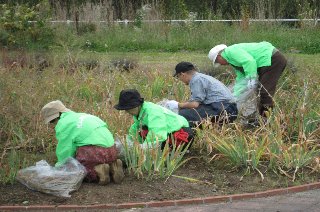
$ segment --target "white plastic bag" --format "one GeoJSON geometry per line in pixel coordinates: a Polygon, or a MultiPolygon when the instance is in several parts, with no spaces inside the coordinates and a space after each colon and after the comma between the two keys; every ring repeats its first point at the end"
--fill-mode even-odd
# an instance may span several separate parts
{"type": "Polygon", "coordinates": [[[167,103],[168,102],[172,100],[165,99],[161,100],[163,101],[157,102],[157,104],[170,110],[173,111],[173,112],[178,114],[179,113],[179,109],[178,108],[174,108],[174,109],[169,107],[167,103]]]}
{"type": "Polygon", "coordinates": [[[71,197],[70,192],[75,191],[79,189],[83,180],[87,173],[85,167],[81,164],[75,159],[70,157],[59,167],[52,167],[44,160],[37,162],[35,166],[31,166],[24,169],[19,170],[17,174],[16,179],[21,183],[33,190],[39,191],[45,193],[50,194],[61,197],[71,197]]]}
{"type": "MultiPolygon", "coordinates": [[[[252,118],[254,119],[257,115],[258,110],[257,103],[257,98],[258,98],[256,93],[257,91],[257,87],[253,89],[244,88],[241,93],[237,98],[236,96],[236,100],[238,112],[238,117],[239,117],[243,120],[247,121],[247,120],[252,118]]],[[[234,84],[230,84],[232,85],[228,86],[231,91],[232,92],[233,92],[234,84]]],[[[245,78],[241,83],[245,84],[246,85],[247,84],[247,80],[245,78]]]]}
{"type": "Polygon", "coordinates": [[[125,148],[121,141],[120,142],[120,138],[116,137],[115,140],[115,144],[117,152],[117,158],[123,160],[125,159],[125,148]]]}
{"type": "Polygon", "coordinates": [[[256,91],[253,89],[247,89],[246,91],[239,95],[236,99],[237,106],[240,116],[247,118],[251,117],[256,116],[257,112],[257,98],[256,91]]]}

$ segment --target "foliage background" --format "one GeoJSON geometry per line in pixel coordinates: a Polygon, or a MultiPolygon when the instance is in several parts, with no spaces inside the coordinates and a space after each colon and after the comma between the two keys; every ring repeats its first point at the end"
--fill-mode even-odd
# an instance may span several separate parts
{"type": "MultiPolygon", "coordinates": [[[[98,6],[101,13],[111,13],[100,17],[95,14],[95,15],[103,20],[111,15],[113,20],[122,19],[134,19],[136,12],[144,6],[148,4],[150,8],[160,12],[161,16],[170,19],[185,19],[189,12],[193,12],[197,13],[197,18],[206,19],[214,18],[231,19],[239,19],[243,16],[243,12],[247,12],[250,18],[297,18],[305,13],[313,13],[309,14],[314,18],[319,17],[320,6],[320,2],[316,0],[231,0],[137,0],[135,1],[125,0],[48,0],[50,7],[54,12],[53,19],[73,19],[76,12],[82,11],[84,17],[89,16],[98,6]],[[59,16],[59,10],[65,11],[64,16],[59,16]]],[[[34,6],[44,1],[38,0],[18,0],[14,1],[8,0],[1,0],[0,3],[13,4],[27,4],[30,6],[34,6]]]]}

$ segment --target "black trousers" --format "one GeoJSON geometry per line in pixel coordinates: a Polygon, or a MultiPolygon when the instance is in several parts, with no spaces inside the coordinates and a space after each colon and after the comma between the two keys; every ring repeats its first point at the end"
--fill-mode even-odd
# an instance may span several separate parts
{"type": "Polygon", "coordinates": [[[219,123],[221,124],[227,122],[232,122],[237,118],[238,112],[237,108],[236,103],[215,102],[207,105],[202,104],[197,107],[198,108],[188,109],[183,109],[179,110],[179,114],[187,119],[191,127],[195,127],[204,119],[211,118],[212,123],[219,123]]]}

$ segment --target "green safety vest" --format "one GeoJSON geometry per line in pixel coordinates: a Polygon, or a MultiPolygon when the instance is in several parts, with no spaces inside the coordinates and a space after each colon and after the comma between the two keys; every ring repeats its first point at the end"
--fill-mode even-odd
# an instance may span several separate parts
{"type": "Polygon", "coordinates": [[[236,82],[234,88],[234,95],[237,97],[246,89],[247,85],[247,81],[250,77],[256,79],[258,74],[257,70],[258,68],[271,65],[271,61],[272,53],[275,47],[269,42],[264,41],[259,43],[245,43],[235,44],[230,46],[226,48],[222,51],[221,55],[230,65],[234,67],[236,74],[236,82]]]}
{"type": "Polygon", "coordinates": [[[167,140],[169,134],[177,131],[184,127],[189,127],[188,121],[183,117],[175,113],[170,110],[156,104],[149,102],[144,102],[139,113],[138,117],[133,116],[134,121],[133,125],[129,128],[129,138],[132,140],[136,140],[140,143],[147,142],[151,142],[155,143],[158,141],[159,143],[163,142],[167,140]],[[148,133],[145,140],[142,139],[139,133],[142,129],[148,129],[148,133]]]}
{"type": "Polygon", "coordinates": [[[55,166],[61,165],[68,157],[74,157],[76,153],[78,147],[92,145],[97,146],[104,147],[108,148],[114,145],[114,140],[113,136],[109,130],[107,124],[99,118],[95,116],[89,114],[83,113],[78,113],[71,111],[62,113],[58,122],[55,128],[56,133],[56,137],[58,141],[56,152],[57,157],[58,161],[55,166]]]}

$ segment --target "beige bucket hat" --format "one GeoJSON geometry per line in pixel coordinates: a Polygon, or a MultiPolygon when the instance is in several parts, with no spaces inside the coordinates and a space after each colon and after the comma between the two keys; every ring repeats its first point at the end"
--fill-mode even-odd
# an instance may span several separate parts
{"type": "Polygon", "coordinates": [[[55,101],[50,102],[45,105],[41,110],[41,115],[45,122],[46,123],[48,123],[53,120],[59,117],[61,111],[62,112],[66,112],[71,111],[70,109],[66,108],[64,104],[59,100],[55,100],[55,101]]]}

